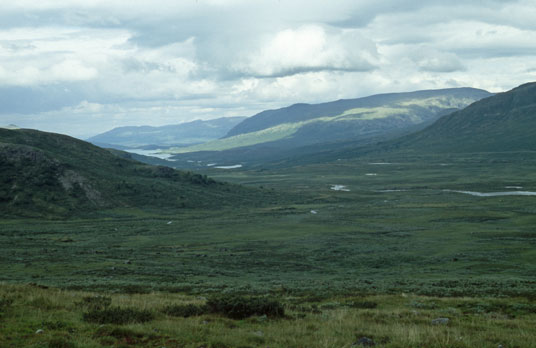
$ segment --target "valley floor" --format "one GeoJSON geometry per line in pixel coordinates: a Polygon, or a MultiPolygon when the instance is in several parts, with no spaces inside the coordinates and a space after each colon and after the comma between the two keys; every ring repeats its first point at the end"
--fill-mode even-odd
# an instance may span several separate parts
{"type": "Polygon", "coordinates": [[[371,337],[380,347],[530,347],[534,339],[536,275],[535,195],[475,196],[455,191],[491,192],[536,191],[536,157],[531,153],[469,154],[462,156],[415,156],[335,161],[329,164],[300,166],[289,169],[229,170],[207,169],[206,173],[218,179],[285,192],[297,199],[259,208],[224,209],[208,211],[184,210],[159,214],[132,210],[110,210],[93,217],[53,221],[29,219],[1,220],[0,225],[0,279],[1,285],[0,346],[25,346],[46,347],[57,336],[80,347],[135,345],[161,347],[349,347],[361,337],[371,337]],[[232,293],[275,297],[284,304],[288,318],[268,320],[258,317],[237,321],[210,314],[184,319],[170,318],[159,310],[166,303],[199,301],[199,296],[232,293]],[[155,316],[150,323],[101,328],[81,321],[82,310],[75,309],[75,302],[91,294],[78,291],[95,292],[111,296],[115,305],[149,309],[155,316]],[[431,324],[432,319],[449,317],[449,324],[431,324]],[[358,308],[364,303],[376,303],[375,308],[358,308]],[[14,283],[53,287],[19,286],[14,283]],[[34,334],[44,326],[42,335],[34,334]]]}

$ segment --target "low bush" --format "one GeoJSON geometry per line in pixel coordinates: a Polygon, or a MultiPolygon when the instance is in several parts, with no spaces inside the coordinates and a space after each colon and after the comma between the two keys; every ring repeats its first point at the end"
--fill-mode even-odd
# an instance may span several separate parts
{"type": "Polygon", "coordinates": [[[133,284],[122,286],[120,291],[123,293],[130,294],[147,294],[151,293],[152,289],[152,288],[146,286],[134,284],[133,284]]]}
{"type": "Polygon", "coordinates": [[[0,298],[0,315],[5,311],[12,305],[13,301],[12,299],[4,297],[0,298]]]}
{"type": "Polygon", "coordinates": [[[50,340],[48,344],[48,348],[74,348],[77,346],[76,345],[65,338],[61,337],[55,337],[50,340]]]}
{"type": "Polygon", "coordinates": [[[366,301],[354,301],[352,302],[345,303],[347,304],[345,305],[351,308],[362,309],[372,309],[376,308],[378,304],[376,302],[366,301]]]}
{"type": "Polygon", "coordinates": [[[164,313],[171,316],[188,318],[188,317],[201,315],[207,313],[209,310],[207,306],[203,306],[191,304],[184,305],[170,305],[163,308],[162,311],[164,313]]]}
{"type": "Polygon", "coordinates": [[[243,319],[255,315],[265,315],[269,317],[284,317],[284,308],[281,303],[277,301],[259,297],[245,297],[234,295],[222,295],[210,298],[206,304],[210,312],[215,313],[219,313],[233,319],[243,319]]]}
{"type": "Polygon", "coordinates": [[[42,327],[49,330],[61,330],[67,328],[67,324],[65,322],[59,321],[44,321],[41,323],[41,327],[42,327]]]}
{"type": "Polygon", "coordinates": [[[130,308],[109,307],[105,309],[93,309],[83,314],[83,320],[90,323],[107,324],[115,324],[119,325],[131,323],[142,323],[150,321],[154,319],[153,313],[147,310],[141,310],[130,308]]]}
{"type": "Polygon", "coordinates": [[[508,303],[496,301],[487,302],[483,301],[479,302],[471,302],[459,304],[457,307],[465,313],[477,314],[490,313],[501,313],[513,317],[517,315],[521,315],[530,314],[536,313],[536,305],[528,303],[508,303]]]}
{"type": "Polygon", "coordinates": [[[437,309],[438,307],[438,305],[434,302],[422,302],[414,300],[410,302],[409,306],[413,308],[424,310],[430,310],[437,309]]]}
{"type": "Polygon", "coordinates": [[[78,306],[91,310],[102,310],[110,306],[112,301],[111,297],[97,295],[99,296],[89,296],[83,297],[81,301],[77,303],[78,306]]]}
{"type": "Polygon", "coordinates": [[[133,337],[140,338],[138,337],[143,337],[143,334],[132,330],[127,328],[110,326],[105,325],[98,328],[94,335],[97,337],[112,337],[117,339],[121,339],[133,337]]]}

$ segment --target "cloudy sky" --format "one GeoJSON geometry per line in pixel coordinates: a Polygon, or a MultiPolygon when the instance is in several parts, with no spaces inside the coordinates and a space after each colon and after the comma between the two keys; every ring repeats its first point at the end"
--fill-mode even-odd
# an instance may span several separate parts
{"type": "Polygon", "coordinates": [[[170,0],[18,0],[1,2],[0,9],[0,125],[15,124],[19,126],[63,133],[83,138],[124,125],[161,125],[227,116],[250,116],[265,109],[281,107],[298,102],[316,103],[343,98],[354,98],[378,93],[467,86],[499,92],[536,79],[536,0],[453,0],[449,1],[431,0],[170,0]]]}

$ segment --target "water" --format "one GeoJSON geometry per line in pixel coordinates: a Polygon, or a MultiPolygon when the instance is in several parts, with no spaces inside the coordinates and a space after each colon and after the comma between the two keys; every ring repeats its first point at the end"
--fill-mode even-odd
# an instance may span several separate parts
{"type": "Polygon", "coordinates": [[[167,160],[172,156],[174,156],[172,154],[164,153],[159,152],[162,150],[158,149],[154,150],[134,149],[127,149],[124,151],[141,155],[154,157],[167,160]]]}
{"type": "Polygon", "coordinates": [[[449,190],[444,190],[442,191],[460,193],[471,195],[473,196],[484,197],[505,196],[536,196],[536,192],[528,191],[514,191],[496,192],[492,192],[486,193],[471,191],[449,190]]]}
{"type": "Polygon", "coordinates": [[[348,186],[342,185],[333,185],[329,188],[332,190],[339,191],[343,191],[347,192],[351,191],[346,187],[348,186]]]}
{"type": "Polygon", "coordinates": [[[240,168],[243,166],[240,164],[236,164],[238,165],[224,166],[216,166],[213,168],[224,169],[235,169],[240,168]]]}

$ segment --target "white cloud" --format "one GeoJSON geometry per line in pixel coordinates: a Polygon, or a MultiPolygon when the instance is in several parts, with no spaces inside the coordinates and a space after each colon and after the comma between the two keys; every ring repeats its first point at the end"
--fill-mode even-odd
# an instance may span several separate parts
{"type": "Polygon", "coordinates": [[[128,35],[124,30],[96,30],[81,28],[64,28],[47,27],[43,28],[19,28],[0,31],[0,44],[2,55],[0,55],[0,64],[3,68],[3,72],[0,76],[0,85],[30,86],[66,82],[90,80],[96,78],[102,65],[106,63],[109,58],[117,54],[117,45],[126,42],[128,35]]]}
{"type": "Polygon", "coordinates": [[[0,124],[13,123],[79,135],[107,130],[115,126],[142,124],[160,125],[198,118],[212,118],[222,116],[247,116],[268,108],[275,108],[298,102],[318,102],[363,96],[378,93],[461,86],[471,86],[496,91],[509,89],[536,77],[536,7],[533,0],[431,1],[315,0],[280,1],[276,0],[158,0],[152,1],[88,0],[20,0],[3,3],[0,20],[0,124]],[[27,102],[33,103],[32,107],[22,107],[27,102]]]}
{"type": "Polygon", "coordinates": [[[244,63],[239,63],[236,68],[249,74],[261,76],[271,76],[290,75],[303,72],[324,70],[368,71],[374,68],[377,58],[376,48],[373,42],[365,39],[356,30],[343,30],[328,32],[321,26],[309,25],[293,29],[286,29],[278,32],[262,43],[260,48],[247,56],[244,63]]]}

